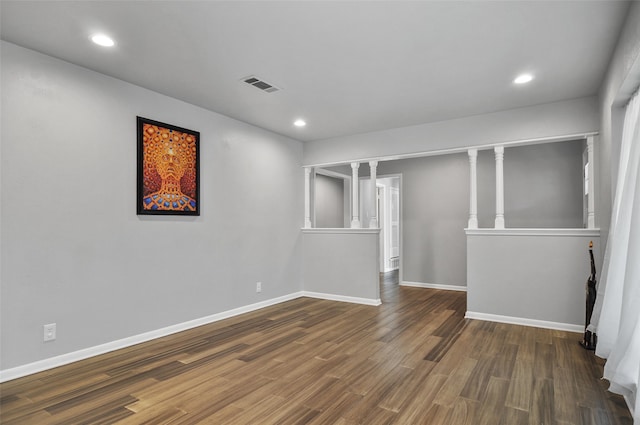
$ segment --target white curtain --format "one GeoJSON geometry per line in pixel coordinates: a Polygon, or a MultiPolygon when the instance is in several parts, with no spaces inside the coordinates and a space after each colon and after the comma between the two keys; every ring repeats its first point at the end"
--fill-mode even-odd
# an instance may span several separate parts
{"type": "Polygon", "coordinates": [[[638,171],[640,163],[640,96],[637,91],[627,106],[624,123],[617,186],[612,213],[610,229],[596,303],[589,329],[597,333],[598,339],[596,355],[607,359],[604,370],[604,376],[611,384],[609,389],[613,392],[623,395],[634,414],[634,425],[640,425],[640,393],[638,389],[640,378],[640,175],[638,171]]]}

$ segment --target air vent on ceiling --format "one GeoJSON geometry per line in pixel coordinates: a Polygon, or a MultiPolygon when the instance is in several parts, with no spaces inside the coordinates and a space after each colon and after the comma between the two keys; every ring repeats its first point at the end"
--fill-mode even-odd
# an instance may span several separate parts
{"type": "Polygon", "coordinates": [[[254,76],[249,76],[251,77],[246,77],[241,79],[246,83],[251,85],[263,91],[270,93],[281,90],[275,86],[264,81],[254,76]]]}

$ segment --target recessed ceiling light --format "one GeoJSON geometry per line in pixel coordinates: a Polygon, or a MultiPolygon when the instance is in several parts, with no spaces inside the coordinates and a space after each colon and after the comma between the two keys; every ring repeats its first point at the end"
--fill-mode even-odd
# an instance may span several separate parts
{"type": "Polygon", "coordinates": [[[306,126],[306,122],[305,121],[301,119],[297,119],[294,123],[295,126],[298,127],[302,127],[306,126]]]}
{"type": "Polygon", "coordinates": [[[91,39],[94,43],[104,47],[111,47],[115,45],[115,42],[109,37],[103,34],[96,34],[91,37],[91,39]]]}
{"type": "Polygon", "coordinates": [[[533,80],[533,76],[530,74],[522,74],[515,78],[513,82],[516,84],[524,84],[529,82],[533,80]]]}

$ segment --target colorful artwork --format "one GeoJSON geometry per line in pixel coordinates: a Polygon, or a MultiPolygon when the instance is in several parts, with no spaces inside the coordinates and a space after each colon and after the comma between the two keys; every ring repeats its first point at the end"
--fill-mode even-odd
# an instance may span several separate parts
{"type": "Polygon", "coordinates": [[[186,215],[199,215],[199,132],[193,131],[147,119],[138,117],[138,189],[137,206],[138,214],[163,214],[186,215]]]}

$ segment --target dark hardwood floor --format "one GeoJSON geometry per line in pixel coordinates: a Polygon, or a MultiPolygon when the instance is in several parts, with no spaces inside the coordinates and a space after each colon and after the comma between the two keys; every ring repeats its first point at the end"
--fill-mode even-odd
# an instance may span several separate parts
{"type": "Polygon", "coordinates": [[[303,298],[41,373],[1,384],[1,424],[399,424],[506,425],[633,424],[622,399],[605,391],[606,382],[601,380],[602,362],[579,346],[579,334],[464,319],[466,293],[397,286],[397,275],[387,273],[381,281],[382,306],[375,307],[303,298]]]}

